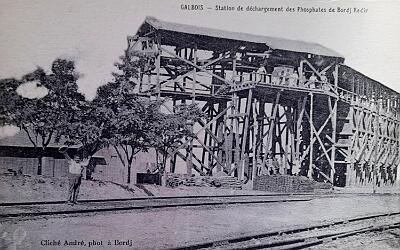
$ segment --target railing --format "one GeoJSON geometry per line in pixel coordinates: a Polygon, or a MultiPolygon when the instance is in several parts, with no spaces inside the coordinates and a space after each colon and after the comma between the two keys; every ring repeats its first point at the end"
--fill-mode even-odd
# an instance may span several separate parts
{"type": "Polygon", "coordinates": [[[300,79],[296,77],[284,76],[274,76],[271,74],[266,74],[254,72],[248,75],[248,80],[243,80],[244,75],[234,77],[236,81],[245,82],[254,82],[260,85],[278,86],[282,86],[292,88],[306,90],[317,90],[333,96],[351,105],[361,107],[369,110],[383,116],[395,119],[400,120],[400,112],[389,106],[385,107],[378,100],[374,99],[369,99],[365,96],[362,96],[358,94],[334,85],[328,82],[324,81],[304,79],[300,79]]]}
{"type": "Polygon", "coordinates": [[[389,107],[384,107],[379,101],[373,98],[368,98],[342,88],[338,87],[337,86],[338,97],[342,100],[350,104],[350,105],[366,109],[381,116],[383,116],[391,118],[398,120],[400,120],[400,116],[399,112],[392,108],[388,106],[389,107]]]}
{"type": "Polygon", "coordinates": [[[333,85],[326,81],[313,80],[295,77],[287,76],[278,76],[271,74],[267,74],[254,72],[247,75],[239,75],[235,77],[235,81],[240,82],[255,82],[259,84],[264,84],[272,86],[282,86],[298,88],[308,90],[312,89],[313,90],[319,90],[333,93],[337,94],[337,90],[333,85]],[[243,78],[249,78],[245,80],[243,78]]]}
{"type": "MultiPolygon", "coordinates": [[[[394,109],[389,106],[385,107],[375,99],[368,98],[340,87],[334,85],[326,81],[313,80],[287,76],[275,76],[271,74],[266,74],[254,72],[246,75],[238,75],[231,79],[234,84],[230,86],[223,84],[205,84],[195,83],[194,95],[227,96],[228,89],[235,91],[252,87],[266,85],[266,86],[292,88],[297,90],[310,91],[315,91],[321,94],[326,94],[339,99],[353,106],[367,109],[380,115],[395,119],[400,120],[400,112],[394,109]]],[[[189,81],[184,83],[175,82],[171,81],[170,83],[161,87],[161,91],[174,92],[178,93],[193,94],[193,82],[189,81]]],[[[144,84],[148,87],[143,86],[142,92],[156,91],[156,86],[152,84],[144,84]]]]}

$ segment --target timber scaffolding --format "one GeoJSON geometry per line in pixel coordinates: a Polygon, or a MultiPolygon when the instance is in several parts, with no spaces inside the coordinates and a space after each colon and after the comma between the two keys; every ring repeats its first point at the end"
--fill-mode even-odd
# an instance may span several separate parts
{"type": "Polygon", "coordinates": [[[334,51],[317,44],[271,37],[231,32],[161,21],[148,16],[135,36],[128,37],[127,55],[133,60],[141,60],[140,79],[138,90],[140,94],[168,100],[165,111],[183,103],[197,103],[207,115],[207,122],[197,121],[192,127],[195,138],[183,140],[176,150],[168,152],[170,159],[170,171],[174,172],[178,157],[186,162],[187,174],[192,175],[192,168],[202,175],[210,175],[221,170],[242,180],[254,180],[270,159],[269,154],[280,163],[280,174],[301,175],[343,187],[394,186],[398,174],[400,139],[400,94],[345,65],[343,57],[334,51]]]}

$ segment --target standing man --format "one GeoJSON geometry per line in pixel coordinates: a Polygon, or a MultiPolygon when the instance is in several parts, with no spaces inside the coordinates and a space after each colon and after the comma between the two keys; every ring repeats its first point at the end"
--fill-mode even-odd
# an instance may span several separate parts
{"type": "Polygon", "coordinates": [[[321,75],[320,80],[321,78],[322,85],[322,89],[325,91],[330,91],[330,87],[328,81],[328,79],[325,73],[326,72],[322,72],[321,75]]]}
{"type": "Polygon", "coordinates": [[[307,83],[309,88],[314,89],[316,88],[316,85],[317,77],[316,77],[314,72],[313,72],[309,79],[308,83],[307,83]]]}
{"type": "Polygon", "coordinates": [[[265,67],[265,63],[263,63],[257,71],[256,74],[256,81],[259,82],[265,82],[263,83],[267,82],[266,78],[267,76],[267,72],[265,67]]]}
{"type": "Polygon", "coordinates": [[[294,70],[289,79],[289,86],[293,86],[294,87],[298,86],[299,75],[298,74],[296,70],[294,70]]]}
{"type": "Polygon", "coordinates": [[[299,84],[299,87],[306,87],[306,82],[307,80],[304,72],[302,72],[302,73],[299,77],[299,82],[298,80],[299,84]]]}
{"type": "Polygon", "coordinates": [[[77,203],[77,200],[81,183],[82,178],[84,171],[89,163],[90,159],[90,156],[86,161],[82,161],[82,158],[77,155],[75,155],[73,159],[68,155],[67,151],[68,147],[62,146],[64,147],[60,147],[59,152],[63,154],[65,158],[70,162],[68,163],[69,169],[69,187],[68,191],[69,193],[69,197],[68,202],[73,205],[77,203]]]}

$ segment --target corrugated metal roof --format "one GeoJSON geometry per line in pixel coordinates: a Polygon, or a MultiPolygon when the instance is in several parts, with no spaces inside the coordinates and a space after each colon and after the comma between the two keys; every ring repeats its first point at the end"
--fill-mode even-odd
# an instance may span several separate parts
{"type": "Polygon", "coordinates": [[[294,40],[258,35],[243,33],[227,31],[184,24],[161,21],[153,17],[146,17],[145,22],[158,30],[171,31],[189,34],[206,36],[224,39],[249,42],[254,43],[265,44],[273,49],[283,50],[297,52],[308,53],[325,56],[344,58],[343,56],[336,52],[319,44],[294,40]]]}

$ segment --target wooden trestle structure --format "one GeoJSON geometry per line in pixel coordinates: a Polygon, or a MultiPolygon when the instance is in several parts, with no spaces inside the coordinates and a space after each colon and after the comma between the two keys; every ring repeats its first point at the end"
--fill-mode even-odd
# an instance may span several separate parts
{"type": "Polygon", "coordinates": [[[400,94],[343,64],[345,59],[334,51],[316,44],[270,37],[231,32],[166,22],[148,16],[134,37],[128,37],[127,53],[132,60],[143,59],[145,63],[141,69],[138,91],[142,94],[167,99],[172,107],[181,103],[196,102],[208,116],[207,122],[197,121],[193,127],[194,139],[183,141],[176,151],[169,152],[172,172],[179,157],[187,163],[187,174],[192,174],[193,169],[202,175],[210,175],[220,170],[244,180],[250,180],[258,174],[270,155],[280,163],[279,174],[302,175],[339,186],[377,186],[393,185],[397,177],[397,169],[400,163],[399,151],[400,145],[400,94]],[[294,71],[298,72],[299,79],[292,75],[294,71]],[[313,74],[316,80],[310,80],[313,74]]]}

